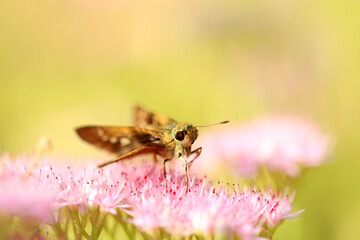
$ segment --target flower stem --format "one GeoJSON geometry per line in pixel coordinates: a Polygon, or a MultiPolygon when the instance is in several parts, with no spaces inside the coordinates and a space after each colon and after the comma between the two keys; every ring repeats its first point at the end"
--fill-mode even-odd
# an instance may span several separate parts
{"type": "Polygon", "coordinates": [[[62,229],[60,224],[55,224],[51,226],[53,230],[57,236],[55,237],[58,239],[67,239],[67,237],[65,236],[67,236],[66,232],[62,229]]]}
{"type": "Polygon", "coordinates": [[[153,238],[148,234],[144,232],[141,232],[141,234],[144,240],[152,240],[153,238]]]}
{"type": "Polygon", "coordinates": [[[124,221],[123,212],[121,212],[118,208],[117,213],[115,216],[115,218],[117,221],[121,226],[128,238],[129,239],[135,239],[136,234],[137,230],[135,226],[124,221]]]}
{"type": "Polygon", "coordinates": [[[97,218],[92,220],[92,226],[91,239],[95,240],[98,239],[102,231],[104,225],[104,221],[107,215],[103,213],[101,213],[99,208],[98,207],[95,211],[95,215],[97,218]]]}
{"type": "MultiPolygon", "coordinates": [[[[69,209],[70,216],[71,216],[77,229],[81,234],[84,237],[88,240],[91,240],[91,238],[89,234],[84,230],[86,229],[82,227],[85,225],[86,227],[86,224],[83,224],[80,219],[79,216],[78,211],[75,209],[71,209],[69,206],[68,210],[69,209]]],[[[81,239],[81,236],[80,237],[81,239]]]]}

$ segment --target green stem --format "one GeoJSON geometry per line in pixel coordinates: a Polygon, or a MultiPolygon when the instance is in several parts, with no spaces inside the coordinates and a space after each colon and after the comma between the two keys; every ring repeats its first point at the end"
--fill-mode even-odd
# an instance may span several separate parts
{"type": "Polygon", "coordinates": [[[159,229],[159,238],[162,239],[172,239],[171,234],[169,234],[166,230],[162,229],[159,229]]]}
{"type": "Polygon", "coordinates": [[[55,224],[51,226],[53,230],[56,234],[58,239],[67,239],[66,235],[68,235],[62,230],[64,229],[62,229],[60,224],[55,224]]]}
{"type": "Polygon", "coordinates": [[[54,224],[49,225],[56,235],[57,238],[60,239],[67,239],[68,228],[69,218],[67,214],[66,213],[65,209],[59,209],[53,216],[54,224]],[[62,225],[61,223],[64,218],[64,222],[62,225]],[[64,226],[64,228],[61,227],[64,226]],[[63,215],[62,213],[63,211],[63,215]]]}
{"type": "Polygon", "coordinates": [[[195,239],[200,240],[201,240],[205,239],[203,235],[198,236],[200,235],[199,234],[195,234],[192,236],[195,236],[195,239]]]}
{"type": "Polygon", "coordinates": [[[102,231],[105,219],[107,215],[103,213],[102,214],[98,208],[98,210],[96,210],[100,212],[95,215],[99,216],[95,224],[92,228],[91,238],[95,240],[98,239],[102,231]]]}
{"type": "MultiPolygon", "coordinates": [[[[118,224],[116,220],[117,219],[115,219],[114,224],[112,231],[112,234],[110,235],[114,236],[118,226],[118,224]]],[[[115,215],[114,217],[115,218],[115,215]]]]}
{"type": "MultiPolygon", "coordinates": [[[[75,226],[76,224],[77,229],[81,234],[81,235],[85,237],[86,239],[91,240],[91,239],[90,235],[86,232],[84,228],[82,228],[83,224],[82,224],[80,219],[79,216],[78,211],[74,209],[74,211],[72,211],[70,207],[69,209],[68,207],[70,215],[74,221],[75,226]]],[[[85,225],[86,227],[86,224],[85,225]]]]}
{"type": "Polygon", "coordinates": [[[121,215],[123,215],[121,211],[119,210],[117,210],[117,215],[114,216],[117,221],[121,226],[127,236],[130,240],[135,238],[135,229],[131,230],[130,229],[131,227],[132,226],[127,223],[123,221],[123,216],[121,215]]]}
{"type": "Polygon", "coordinates": [[[81,240],[82,237],[80,232],[77,231],[77,229],[76,224],[74,219],[71,221],[73,221],[72,226],[75,237],[76,240],[81,240]]]}
{"type": "Polygon", "coordinates": [[[133,239],[132,235],[128,228],[126,223],[121,221],[119,222],[122,227],[128,238],[129,239],[133,239]]]}
{"type": "Polygon", "coordinates": [[[141,234],[144,240],[152,240],[153,238],[148,234],[144,232],[141,232],[141,234]]]}
{"type": "Polygon", "coordinates": [[[273,228],[268,230],[267,237],[267,238],[272,239],[272,238],[274,234],[277,229],[277,227],[273,227],[273,228]]]}

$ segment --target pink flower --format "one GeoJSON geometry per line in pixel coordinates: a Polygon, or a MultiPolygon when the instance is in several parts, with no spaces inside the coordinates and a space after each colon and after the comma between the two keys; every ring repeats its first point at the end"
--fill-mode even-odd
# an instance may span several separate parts
{"type": "Polygon", "coordinates": [[[84,212],[86,212],[88,207],[94,207],[99,206],[104,211],[113,214],[117,214],[116,209],[127,207],[124,203],[125,197],[129,195],[129,192],[124,188],[126,181],[124,176],[120,174],[114,174],[110,171],[106,171],[106,169],[97,169],[94,164],[88,164],[86,167],[58,165],[54,166],[44,166],[38,169],[34,174],[35,176],[40,177],[40,175],[46,176],[52,184],[56,185],[59,190],[57,198],[56,206],[61,207],[68,206],[77,207],[84,212]]]}
{"type": "Polygon", "coordinates": [[[59,159],[46,157],[39,158],[36,166],[30,166],[34,162],[34,157],[25,155],[20,155],[16,158],[12,158],[6,155],[0,156],[3,163],[0,174],[0,189],[2,193],[0,196],[0,207],[7,213],[14,215],[36,215],[33,217],[38,217],[50,214],[59,207],[70,206],[79,208],[82,212],[86,212],[88,207],[98,206],[106,212],[116,214],[116,209],[126,207],[123,203],[125,197],[130,193],[123,189],[126,182],[121,174],[114,174],[110,171],[96,169],[95,163],[90,164],[86,162],[86,167],[78,166],[71,166],[67,164],[58,162],[59,159]],[[25,207],[28,211],[23,211],[25,207]],[[45,215],[45,210],[49,210],[45,215]],[[11,205],[11,208],[6,206],[11,205]],[[52,163],[50,166],[48,162],[52,163]]]}
{"type": "Polygon", "coordinates": [[[57,194],[56,189],[51,185],[45,182],[40,181],[25,169],[29,166],[21,166],[19,161],[14,161],[13,164],[10,157],[6,155],[1,155],[2,165],[0,172],[0,213],[11,216],[16,216],[34,219],[47,222],[51,220],[51,216],[53,212],[57,194]]]}
{"type": "Polygon", "coordinates": [[[292,197],[284,196],[280,194],[275,195],[271,189],[263,193],[252,190],[233,190],[230,195],[228,187],[221,185],[215,186],[206,182],[206,178],[200,180],[193,177],[187,194],[181,173],[172,172],[170,181],[161,180],[159,168],[154,175],[131,180],[136,188],[132,195],[128,200],[131,207],[125,211],[133,217],[130,221],[143,231],[151,232],[158,229],[164,229],[168,232],[178,236],[188,236],[192,234],[200,234],[206,236],[217,234],[229,237],[235,233],[243,239],[254,239],[260,232],[263,228],[275,229],[283,219],[292,217],[292,197]]]}
{"type": "Polygon", "coordinates": [[[291,218],[299,214],[292,212],[292,202],[294,195],[276,194],[270,189],[262,193],[253,188],[249,189],[243,189],[233,186],[229,189],[227,185],[220,184],[214,185],[207,182],[206,178],[200,179],[190,177],[188,193],[184,181],[184,174],[171,170],[169,174],[169,179],[165,179],[162,174],[162,166],[152,166],[152,164],[128,164],[118,163],[99,170],[94,165],[83,161],[86,167],[56,163],[54,157],[51,165],[46,164],[50,158],[45,157],[38,161],[38,166],[33,169],[26,166],[27,170],[22,170],[21,161],[9,161],[4,158],[6,163],[0,172],[0,188],[3,193],[0,197],[0,210],[6,214],[24,217],[30,216],[40,219],[48,218],[56,209],[68,206],[78,208],[82,214],[86,214],[88,208],[99,207],[105,213],[116,214],[120,209],[133,217],[127,220],[136,226],[142,231],[148,232],[163,230],[175,236],[188,236],[192,234],[199,234],[205,236],[220,235],[226,237],[231,237],[235,235],[244,239],[253,239],[259,236],[264,236],[262,232],[273,232],[284,219],[291,218]],[[17,174],[12,171],[12,162],[19,168],[21,173],[17,174]]]}
{"type": "Polygon", "coordinates": [[[272,171],[281,171],[292,177],[296,176],[300,173],[301,167],[311,167],[321,165],[329,154],[329,150],[331,146],[330,138],[319,131],[318,128],[311,123],[294,117],[283,117],[279,116],[260,119],[247,124],[240,125],[215,131],[200,135],[198,142],[203,148],[203,152],[197,161],[193,164],[196,169],[206,169],[210,160],[213,165],[224,163],[234,166],[240,176],[251,177],[256,176],[259,166],[267,166],[272,171]]]}
{"type": "Polygon", "coordinates": [[[2,179],[0,182],[0,189],[1,193],[0,198],[0,212],[6,215],[24,217],[29,218],[33,218],[37,219],[41,221],[46,221],[50,220],[50,216],[53,211],[53,204],[56,196],[53,192],[49,192],[48,187],[40,185],[27,180],[17,179],[2,179]]]}

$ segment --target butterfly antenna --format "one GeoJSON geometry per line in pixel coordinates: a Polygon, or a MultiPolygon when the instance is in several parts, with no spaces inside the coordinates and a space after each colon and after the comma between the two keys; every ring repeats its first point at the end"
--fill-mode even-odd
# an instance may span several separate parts
{"type": "Polygon", "coordinates": [[[221,124],[226,124],[230,122],[227,120],[225,121],[224,121],[217,123],[208,125],[198,126],[194,126],[197,127],[207,127],[221,124]]]}

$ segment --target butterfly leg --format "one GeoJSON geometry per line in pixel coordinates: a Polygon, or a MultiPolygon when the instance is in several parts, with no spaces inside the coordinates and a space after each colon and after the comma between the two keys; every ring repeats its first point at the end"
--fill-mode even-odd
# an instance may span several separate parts
{"type": "Polygon", "coordinates": [[[137,155],[140,154],[154,152],[159,147],[155,146],[143,146],[130,152],[126,154],[120,156],[114,160],[109,161],[102,164],[98,165],[98,168],[101,168],[107,166],[107,165],[115,163],[124,159],[126,159],[137,155]]]}
{"type": "Polygon", "coordinates": [[[180,157],[180,161],[181,159],[184,163],[184,168],[185,174],[184,179],[186,187],[186,192],[188,192],[189,185],[188,181],[189,183],[188,174],[188,164],[187,160],[182,157],[180,157]]]}
{"type": "Polygon", "coordinates": [[[187,163],[190,168],[191,166],[191,165],[194,161],[195,160],[199,157],[202,151],[202,147],[200,147],[196,149],[191,152],[190,155],[195,154],[197,155],[191,160],[191,161],[187,163]]]}
{"type": "Polygon", "coordinates": [[[188,192],[189,185],[188,181],[189,183],[188,174],[188,164],[186,160],[185,161],[184,165],[185,171],[185,180],[186,188],[186,192],[188,192]]]}
{"type": "Polygon", "coordinates": [[[164,177],[166,180],[166,162],[171,160],[169,159],[165,159],[163,162],[163,171],[164,177]]]}

